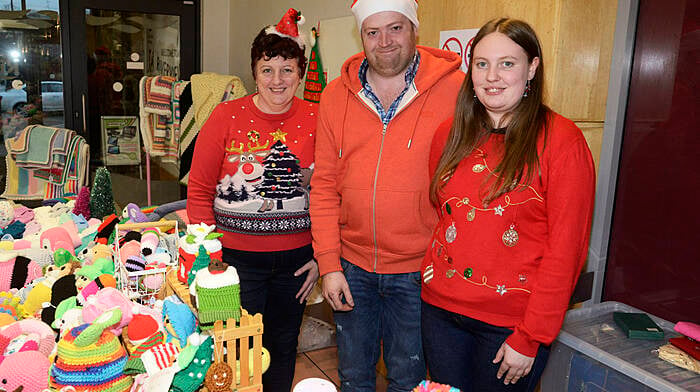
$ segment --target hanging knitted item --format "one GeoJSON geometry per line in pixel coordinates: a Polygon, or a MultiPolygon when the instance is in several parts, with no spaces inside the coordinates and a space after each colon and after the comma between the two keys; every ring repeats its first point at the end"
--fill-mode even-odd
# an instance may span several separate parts
{"type": "Polygon", "coordinates": [[[190,287],[190,295],[194,297],[192,302],[197,308],[201,330],[211,329],[217,320],[226,320],[230,317],[240,321],[241,314],[240,291],[239,277],[235,268],[227,265],[218,259],[212,259],[208,267],[197,272],[193,283],[190,287]]]}
{"type": "Polygon", "coordinates": [[[224,362],[223,334],[223,330],[218,329],[213,332],[214,346],[214,362],[209,368],[206,374],[204,384],[210,392],[230,392],[235,376],[230,366],[224,362]]]}
{"type": "Polygon", "coordinates": [[[115,213],[113,194],[110,173],[106,168],[102,167],[97,169],[93,186],[91,191],[89,204],[91,216],[102,220],[104,217],[115,213]]]}
{"type": "Polygon", "coordinates": [[[320,55],[319,44],[319,38],[320,34],[316,28],[312,28],[313,43],[309,57],[309,61],[306,74],[306,80],[304,86],[304,100],[316,103],[320,103],[320,96],[326,85],[326,79],[323,66],[320,55]]]}

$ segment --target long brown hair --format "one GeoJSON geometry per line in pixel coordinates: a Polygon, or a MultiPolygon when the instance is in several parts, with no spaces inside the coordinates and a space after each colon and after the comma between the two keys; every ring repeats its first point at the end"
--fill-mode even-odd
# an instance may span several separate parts
{"type": "MultiPolygon", "coordinates": [[[[506,129],[503,158],[493,171],[496,178],[484,200],[485,204],[511,190],[522,180],[527,184],[531,181],[535,170],[539,170],[537,143],[539,132],[546,129],[547,115],[550,110],[543,104],[544,86],[544,71],[541,47],[535,32],[526,22],[507,18],[489,20],[477,33],[472,44],[472,51],[487,34],[499,32],[507,36],[527,52],[529,64],[538,56],[539,63],[534,76],[530,81],[530,89],[527,94],[511,112],[506,114],[509,120],[506,129]]],[[[443,151],[430,185],[430,200],[437,204],[439,192],[461,161],[490,136],[490,129],[499,125],[492,122],[486,110],[475,97],[475,93],[472,76],[473,61],[470,61],[467,74],[459,90],[453,124],[443,151]]]]}

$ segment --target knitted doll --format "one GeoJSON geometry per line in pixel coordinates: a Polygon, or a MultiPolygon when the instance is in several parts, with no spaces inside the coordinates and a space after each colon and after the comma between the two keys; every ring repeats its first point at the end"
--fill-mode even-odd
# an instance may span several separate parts
{"type": "Polygon", "coordinates": [[[219,259],[211,259],[208,268],[199,270],[190,288],[191,303],[198,309],[200,327],[204,330],[213,328],[214,322],[218,320],[226,320],[230,317],[240,321],[241,314],[240,293],[240,283],[236,268],[228,266],[219,259]]]}
{"type": "Polygon", "coordinates": [[[166,332],[166,342],[174,341],[178,343],[178,347],[183,347],[186,345],[187,337],[191,334],[196,331],[197,323],[194,315],[187,305],[183,303],[177,303],[170,300],[164,300],[163,305],[162,314],[164,327],[166,332]]]}

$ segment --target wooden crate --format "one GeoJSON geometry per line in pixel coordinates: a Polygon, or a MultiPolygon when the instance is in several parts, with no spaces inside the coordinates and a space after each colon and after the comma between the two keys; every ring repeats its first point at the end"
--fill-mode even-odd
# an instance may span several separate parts
{"type": "MultiPolygon", "coordinates": [[[[262,342],[263,326],[261,314],[250,315],[246,310],[242,309],[240,321],[230,318],[224,322],[220,320],[215,322],[212,334],[217,337],[217,352],[225,352],[224,361],[235,371],[237,360],[240,365],[240,380],[232,386],[232,391],[243,392],[262,392],[262,342]],[[253,365],[251,370],[249,363],[251,353],[253,357],[253,365]],[[249,349],[252,341],[252,350],[249,349]]],[[[166,276],[167,286],[184,302],[192,309],[195,315],[197,315],[196,309],[191,302],[188,287],[177,279],[176,270],[172,270],[166,276]]],[[[208,391],[204,387],[201,391],[208,391]]]]}

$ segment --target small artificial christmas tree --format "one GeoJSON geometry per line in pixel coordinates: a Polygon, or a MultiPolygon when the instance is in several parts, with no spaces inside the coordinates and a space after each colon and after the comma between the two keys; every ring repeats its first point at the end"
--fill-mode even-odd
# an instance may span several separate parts
{"type": "Polygon", "coordinates": [[[81,187],[76,200],[75,206],[72,212],[76,215],[82,215],[85,219],[89,220],[91,218],[90,209],[90,188],[86,187],[81,187]]]}
{"type": "Polygon", "coordinates": [[[106,168],[102,167],[97,169],[92,189],[90,195],[90,199],[89,203],[91,216],[102,220],[104,217],[115,213],[114,201],[113,196],[110,173],[106,168]]]}
{"type": "Polygon", "coordinates": [[[270,148],[270,154],[263,160],[264,172],[264,179],[257,189],[259,195],[265,199],[277,199],[277,209],[283,209],[282,200],[293,198],[304,194],[299,188],[300,182],[302,176],[300,170],[299,159],[291,152],[285,144],[279,140],[270,148]]]}

